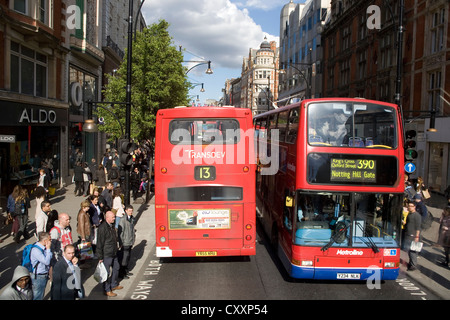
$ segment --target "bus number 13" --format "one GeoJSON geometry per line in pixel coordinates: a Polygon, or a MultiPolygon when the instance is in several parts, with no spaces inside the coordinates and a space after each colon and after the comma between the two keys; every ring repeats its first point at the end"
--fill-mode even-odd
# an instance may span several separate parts
{"type": "Polygon", "coordinates": [[[195,171],[194,176],[195,180],[203,180],[210,181],[215,180],[216,176],[216,171],[214,166],[197,166],[196,168],[195,166],[195,171]]]}

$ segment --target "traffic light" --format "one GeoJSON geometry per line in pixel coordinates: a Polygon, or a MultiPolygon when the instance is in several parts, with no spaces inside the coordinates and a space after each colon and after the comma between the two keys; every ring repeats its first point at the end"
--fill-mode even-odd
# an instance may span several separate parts
{"type": "Polygon", "coordinates": [[[417,134],[415,130],[408,130],[406,133],[405,153],[405,159],[408,161],[412,161],[417,158],[418,154],[416,150],[416,144],[417,146],[416,140],[416,136],[417,134]]]}
{"type": "Polygon", "coordinates": [[[121,164],[125,167],[130,167],[133,163],[133,154],[137,147],[135,143],[133,143],[126,139],[123,139],[119,141],[120,146],[119,155],[121,164]]]}

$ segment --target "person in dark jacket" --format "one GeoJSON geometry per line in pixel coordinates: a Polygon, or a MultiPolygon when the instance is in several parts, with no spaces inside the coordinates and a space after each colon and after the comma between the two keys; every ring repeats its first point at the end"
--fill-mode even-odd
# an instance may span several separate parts
{"type": "Polygon", "coordinates": [[[84,191],[84,182],[83,173],[85,173],[85,171],[83,167],[81,162],[77,162],[75,167],[74,168],[74,174],[75,190],[74,192],[76,196],[82,196],[82,195],[84,191]]]}
{"type": "Polygon", "coordinates": [[[133,213],[134,209],[132,205],[127,205],[125,208],[125,214],[120,220],[118,227],[118,231],[119,247],[120,247],[119,254],[119,259],[121,264],[121,268],[119,274],[120,279],[127,278],[132,275],[129,271],[129,263],[131,255],[131,251],[135,241],[135,226],[136,222],[133,213]]]}
{"type": "Polygon", "coordinates": [[[119,285],[118,278],[120,266],[117,254],[118,252],[118,240],[115,228],[115,214],[111,211],[107,211],[105,217],[105,221],[103,221],[98,230],[96,254],[99,260],[99,264],[102,261],[108,273],[108,279],[103,283],[105,295],[109,297],[114,297],[118,295],[112,291],[123,289],[123,287],[119,285]],[[112,266],[112,272],[109,271],[112,266]]]}
{"type": "Polygon", "coordinates": [[[84,289],[81,282],[81,273],[77,264],[79,259],[75,257],[75,249],[74,245],[70,244],[64,248],[63,259],[61,259],[54,265],[52,275],[51,298],[53,300],[73,300],[84,297],[84,289]]]}
{"type": "Polygon", "coordinates": [[[104,166],[101,164],[100,163],[97,169],[97,177],[96,186],[99,187],[104,188],[106,185],[106,175],[104,166]]]}

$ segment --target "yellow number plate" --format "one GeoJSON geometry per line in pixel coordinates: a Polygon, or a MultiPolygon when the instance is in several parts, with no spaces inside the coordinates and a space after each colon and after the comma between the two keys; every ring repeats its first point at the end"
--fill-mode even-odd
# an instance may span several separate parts
{"type": "Polygon", "coordinates": [[[213,251],[203,251],[199,252],[196,252],[196,256],[217,256],[217,252],[213,251]]]}

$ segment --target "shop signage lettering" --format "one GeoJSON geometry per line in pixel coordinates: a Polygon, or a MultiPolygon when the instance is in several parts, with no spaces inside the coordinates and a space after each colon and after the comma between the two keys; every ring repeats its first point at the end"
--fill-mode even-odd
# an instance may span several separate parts
{"type": "Polygon", "coordinates": [[[0,135],[0,142],[7,143],[15,143],[16,141],[16,136],[14,135],[0,135]]]}
{"type": "Polygon", "coordinates": [[[23,109],[22,113],[19,120],[19,123],[42,124],[50,123],[51,124],[55,124],[57,120],[56,112],[52,110],[38,109],[31,108],[29,109],[23,109]]]}

